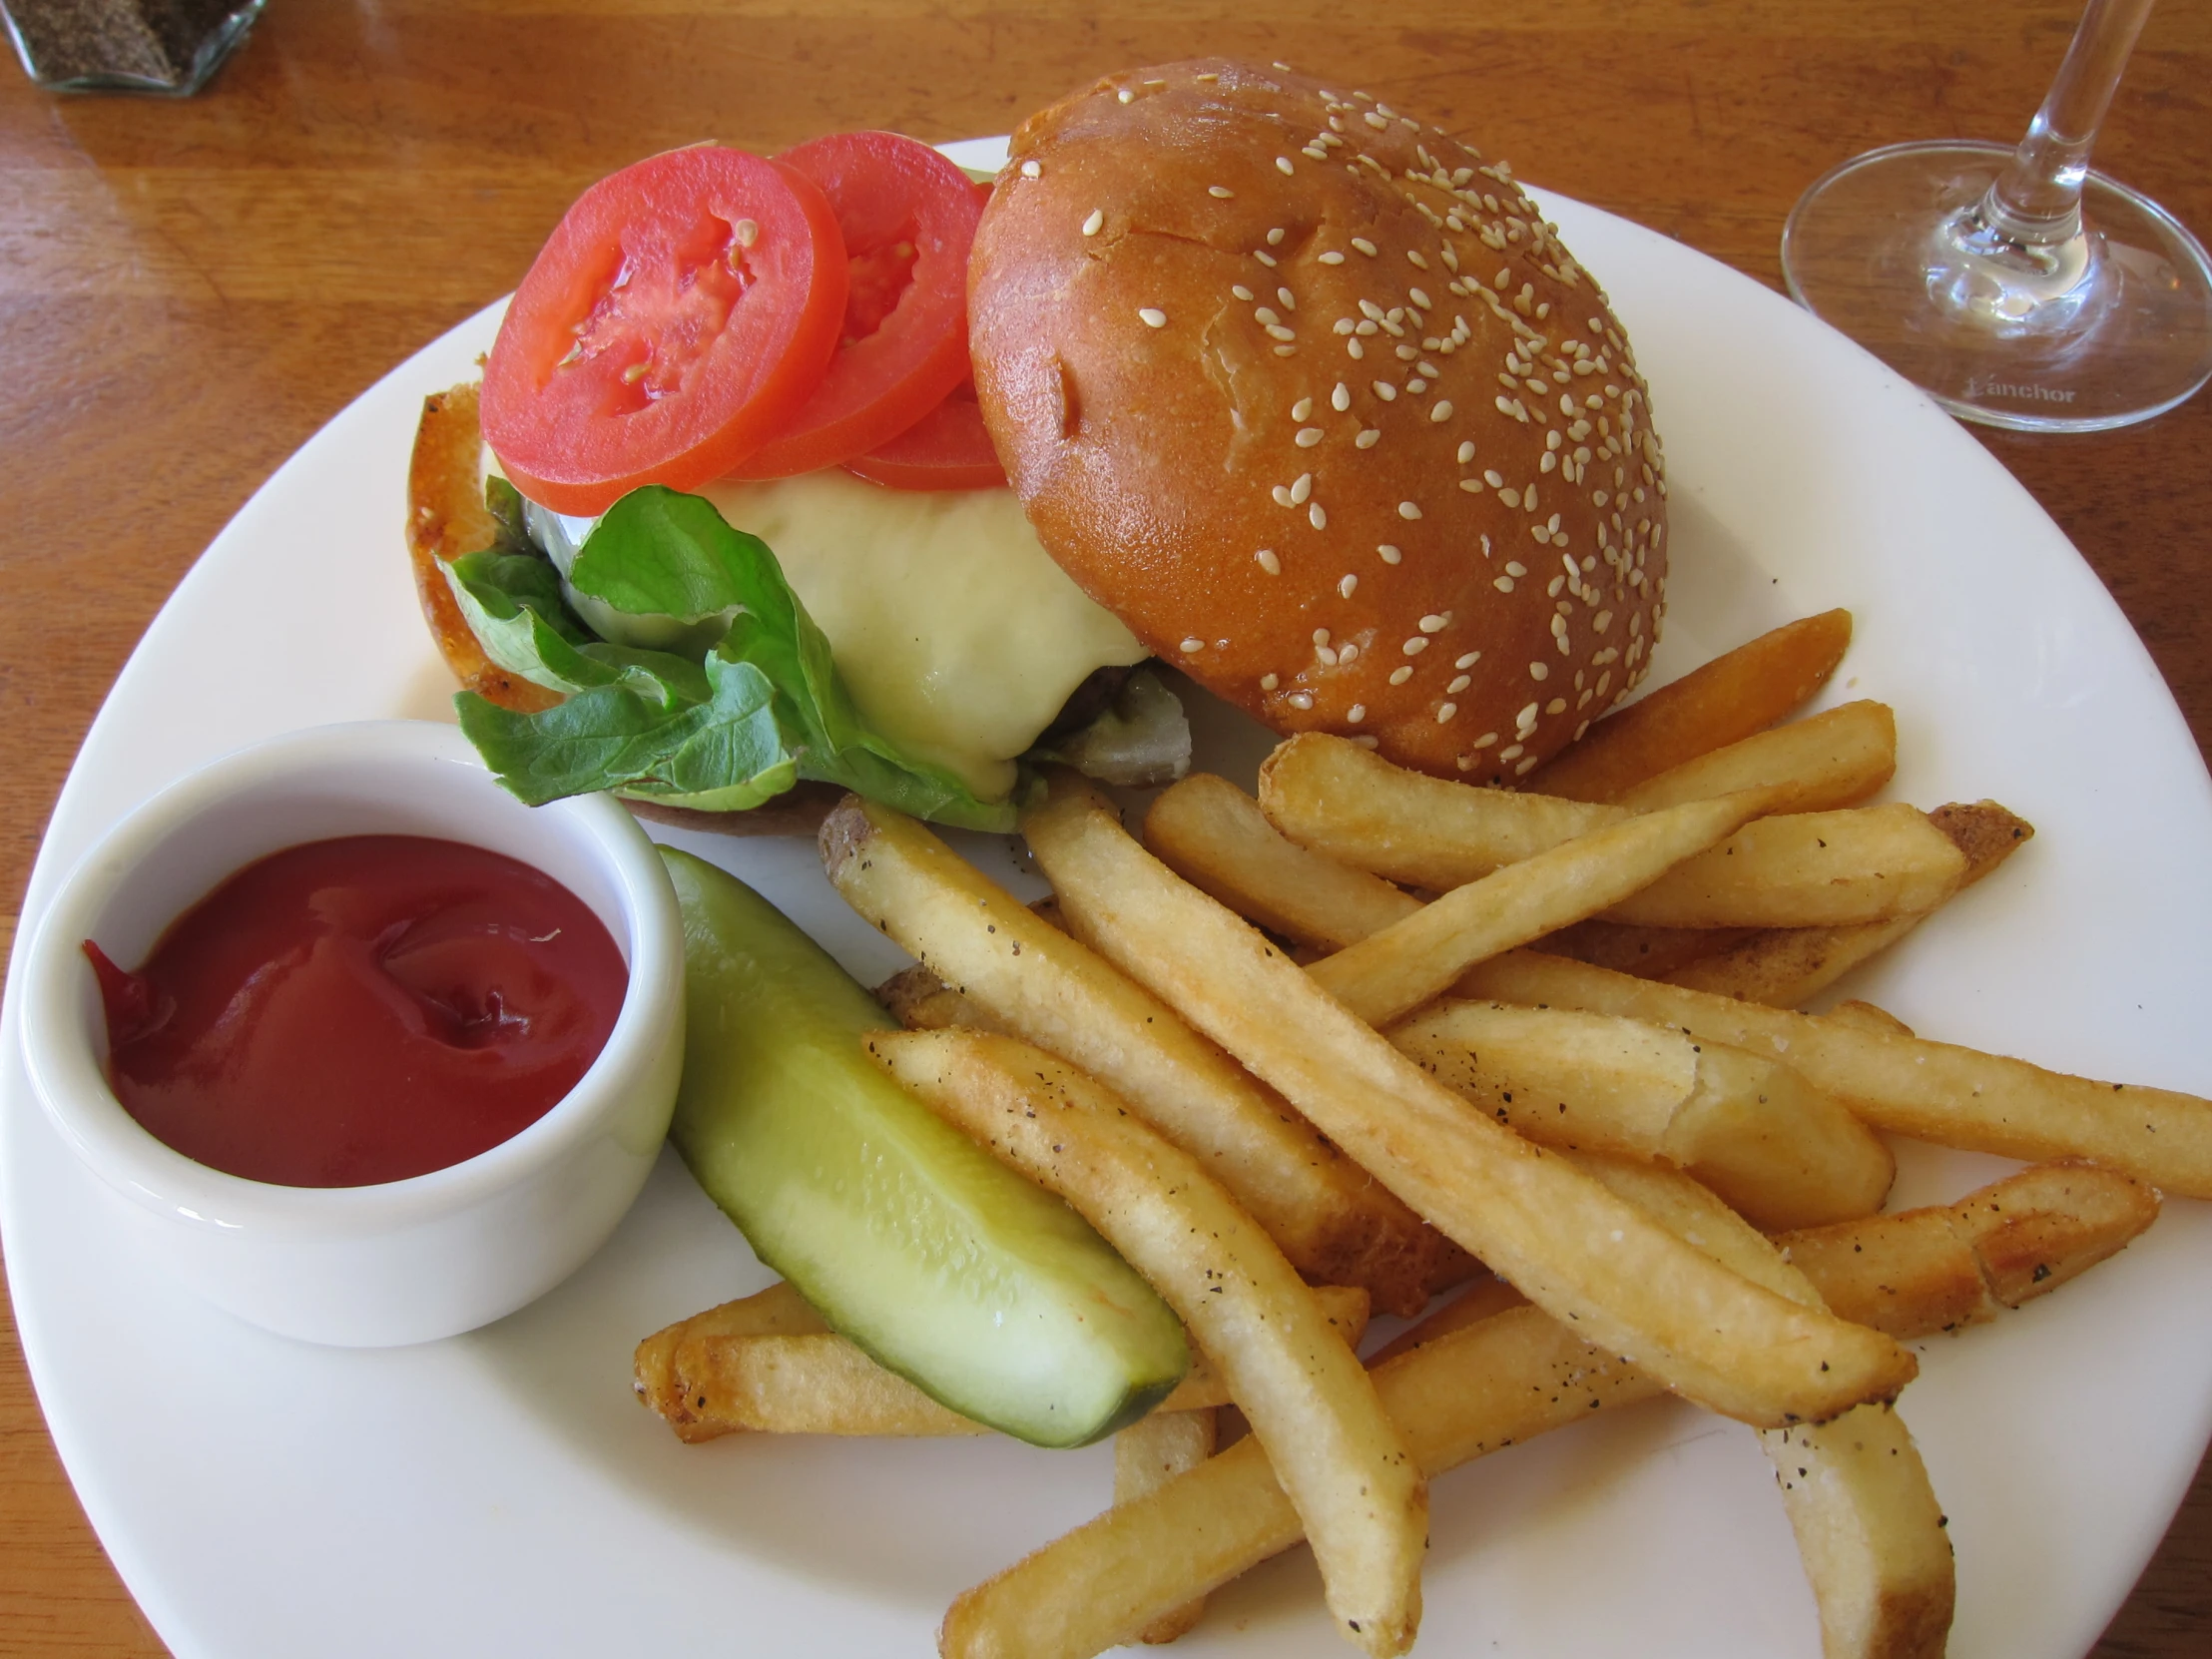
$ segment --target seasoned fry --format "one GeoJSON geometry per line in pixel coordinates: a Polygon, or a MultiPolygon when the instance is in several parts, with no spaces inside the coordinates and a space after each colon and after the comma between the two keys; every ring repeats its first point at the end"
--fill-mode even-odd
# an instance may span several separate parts
{"type": "Polygon", "coordinates": [[[1585,801],[1612,801],[1648,778],[1768,727],[1808,700],[1828,680],[1851,642],[1852,620],[1849,611],[1835,610],[1790,623],[1735,649],[1595,723],[1583,739],[1536,773],[1530,785],[1550,795],[1585,801]]]}
{"type": "Polygon", "coordinates": [[[1680,1027],[1702,1038],[1778,1057],[1876,1128],[1944,1145],[2029,1160],[2086,1157],[2188,1197],[2212,1197],[2212,1101],[2175,1091],[2095,1081],[2046,1071],[2026,1062],[1621,975],[1522,950],[1484,963],[1461,979],[1460,995],[1617,1014],[1680,1027]]]}
{"type": "MultiPolygon", "coordinates": [[[[785,1330],[771,1329],[775,1321],[726,1317],[748,1305],[738,1302],[674,1326],[639,1346],[636,1390],[688,1442],[734,1432],[820,1433],[843,1436],[940,1436],[981,1434],[990,1430],[940,1404],[843,1338],[827,1333],[809,1308],[785,1330]]],[[[1226,1381],[1195,1346],[1191,1370],[1154,1412],[1186,1412],[1210,1409],[1231,1402],[1226,1381]]],[[[1324,1319],[1350,1347],[1359,1343],[1368,1323],[1370,1300],[1365,1290],[1351,1287],[1312,1287],[1324,1319]]],[[[780,1285],[765,1298],[789,1291],[780,1285]]]]}
{"type": "MultiPolygon", "coordinates": [[[[1700,958],[1644,974],[1684,986],[1780,1007],[1799,1007],[1862,962],[1885,949],[1919,925],[1933,911],[1921,911],[1882,921],[1851,925],[1763,930],[1730,942],[1700,958]]],[[[2033,834],[2032,827],[1994,802],[1951,804],[1930,813],[1930,822],[1956,844],[1965,862],[1953,893],[1981,878],[2033,834]]],[[[1627,967],[1623,962],[1603,962],[1598,965],[1627,967]]]]}
{"type": "Polygon", "coordinates": [[[1339,950],[1422,908],[1419,900],[1382,879],[1300,846],[1277,831],[1251,797],[1219,777],[1195,773],[1161,795],[1148,811],[1142,833],[1148,849],[1183,877],[1263,927],[1303,943],[1339,950]]]}
{"type": "Polygon", "coordinates": [[[1095,794],[1063,773],[1023,825],[1031,846],[1057,889],[1070,926],[1154,989],[1263,1077],[1383,1183],[1538,1303],[1612,1351],[1633,1353],[1669,1385],[1726,1413],[1760,1423],[1826,1419],[1866,1399],[1891,1397],[1914,1373],[1912,1357],[1885,1339],[1800,1307],[1731,1275],[1557,1158],[1464,1107],[1241,920],[1144,853],[1095,794]]]}
{"type": "Polygon", "coordinates": [[[1419,1622],[1419,1575],[1427,1518],[1425,1482],[1364,1370],[1280,1251],[1198,1163],[1141,1123],[1111,1092],[1051,1055],[1009,1038],[974,1031],[887,1033],[870,1039],[869,1049],[902,1083],[1008,1164],[1066,1198],[1177,1309],[1219,1371],[1289,1493],[1321,1564],[1329,1605],[1353,1641],[1372,1655],[1396,1655],[1410,1648],[1419,1622]]]}
{"type": "Polygon", "coordinates": [[[1894,1176],[1894,1159],[1886,1144],[1841,1106],[1774,1061],[1717,1043],[1698,1044],[1681,1032],[1605,1015],[1450,1000],[1434,1005],[1387,1033],[1393,1043],[1477,1109],[1546,1146],[1613,1153],[1682,1167],[1760,1228],[1809,1227],[1869,1215],[1878,1210],[1894,1176]]]}
{"type": "Polygon", "coordinates": [[[1372,1025],[1385,1024],[1443,992],[1467,966],[1613,905],[1730,836],[1763,809],[1764,798],[1756,791],[1710,801],[1695,802],[1609,825],[1472,881],[1311,967],[1317,981],[1372,1025]]]}
{"type": "Polygon", "coordinates": [[[1744,939],[1772,930],[1643,927],[1593,918],[1557,931],[1534,943],[1541,951],[1648,978],[1666,978],[1691,965],[1729,948],[1744,939]]]}
{"type": "MultiPolygon", "coordinates": [[[[939,1635],[945,1659],[1083,1659],[1132,1636],[1155,1613],[1213,1589],[1298,1540],[1297,1520],[1256,1443],[1244,1441],[1140,1501],[1121,1505],[1054,1541],[954,1601],[939,1635]]],[[[1490,1280],[1406,1333],[1420,1342],[1376,1368],[1377,1388],[1429,1476],[1535,1434],[1662,1391],[1650,1376],[1576,1340],[1533,1307],[1496,1308],[1515,1294],[1490,1280]],[[1451,1323],[1463,1304],[1481,1316],[1451,1323]]],[[[1960,1322],[1946,1267],[1962,1254],[1978,1285],[1970,1254],[1947,1225],[1932,1233],[1918,1219],[1946,1212],[1919,1211],[1790,1236],[1781,1242],[1824,1297],[1839,1309],[1879,1306],[1897,1336],[1924,1336],[1960,1322]],[[1890,1238],[1898,1249],[1853,1248],[1890,1238]]],[[[2082,1266],[2121,1247],[2123,1224],[2139,1232],[2156,1210],[2149,1196],[2109,1170],[2026,1171],[1976,1193],[1955,1208],[2031,1215],[2062,1231],[2074,1209],[2112,1224],[2088,1223],[2082,1266]]],[[[2026,1295],[2041,1295],[2063,1280],[2056,1273],[2027,1285],[2026,1295]]]]}
{"type": "Polygon", "coordinates": [[[820,845],[830,877],[858,912],[913,954],[985,1016],[979,1022],[1036,1044],[1098,1077],[1207,1168],[1271,1234],[1301,1271],[1318,1282],[1366,1285],[1383,1309],[1411,1313],[1422,1307],[1447,1249],[1414,1215],[1147,991],[984,877],[921,825],[875,803],[851,798],[824,824],[820,845]]]}
{"type": "MultiPolygon", "coordinates": [[[[1940,1511],[1917,1448],[1901,1420],[1887,1403],[1869,1403],[1825,1424],[1766,1428],[1760,1439],[1776,1471],[1820,1614],[1825,1659],[1939,1659],[1950,1623],[1955,1591],[1953,1562],[1940,1511]]],[[[1805,1274],[1718,1198],[1684,1175],[1622,1160],[1583,1156],[1576,1161],[1594,1177],[1746,1276],[1794,1300],[1820,1306],[1820,1295],[1805,1274]]]]}
{"type": "MultiPolygon", "coordinates": [[[[1218,1443],[1218,1418],[1216,1410],[1156,1411],[1115,1436],[1115,1503],[1126,1503],[1144,1497],[1213,1456],[1218,1443]]],[[[1199,1624],[1205,1612],[1205,1597],[1198,1596],[1152,1621],[1137,1636],[1146,1645],[1161,1645],[1175,1641],[1199,1624]]]]}
{"type": "Polygon", "coordinates": [[[1765,818],[1745,826],[1721,845],[1683,864],[1607,910],[1608,919],[1654,926],[1813,926],[1866,922],[1925,912],[1954,892],[1966,866],[1957,846],[1915,808],[1897,805],[1765,818]]]}
{"type": "Polygon", "coordinates": [[[1753,788],[1775,788],[1779,793],[1777,812],[1816,812],[1854,805],[1869,798],[1890,781],[1896,766],[1896,723],[1893,709],[1879,702],[1859,701],[1742,739],[1658,775],[1614,798],[1616,804],[1639,812],[1753,788]]]}

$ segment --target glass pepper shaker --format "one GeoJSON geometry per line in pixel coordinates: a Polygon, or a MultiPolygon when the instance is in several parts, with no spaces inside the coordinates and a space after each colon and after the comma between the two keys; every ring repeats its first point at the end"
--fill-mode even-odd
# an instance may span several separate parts
{"type": "Polygon", "coordinates": [[[35,84],[48,89],[74,91],[123,90],[182,97],[196,93],[248,33],[265,0],[0,0],[0,12],[27,73],[35,84]]]}

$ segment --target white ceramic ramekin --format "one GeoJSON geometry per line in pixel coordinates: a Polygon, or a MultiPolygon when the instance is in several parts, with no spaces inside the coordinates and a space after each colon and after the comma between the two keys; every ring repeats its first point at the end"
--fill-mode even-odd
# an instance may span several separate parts
{"type": "Polygon", "coordinates": [[[120,1224],[138,1227],[159,1259],[208,1298],[251,1323],[305,1341],[344,1346],[394,1346],[452,1336],[508,1314],[558,1284],[599,1247],[634,1200],[666,1135],[683,1049],[682,922],[658,852],[614,799],[595,795],[528,809],[501,791],[454,728],[392,720],[291,733],[221,759],[158,795],[123,822],[71,871],[38,929],[21,983],[23,1048],[32,1085],[59,1133],[123,1203],[112,1207],[120,1224]],[[365,833],[421,834],[468,842],[513,856],[561,881],[604,921],[629,966],[629,988],[605,1048],[568,1097],[507,1142],[455,1166],[403,1181],[355,1188],[292,1188],[240,1179],[195,1162],[158,1141],[122,1108],[105,1078],[106,1015],[80,941],[93,938],[120,964],[139,963],[173,919],[250,860],[302,841],[365,833]]]}

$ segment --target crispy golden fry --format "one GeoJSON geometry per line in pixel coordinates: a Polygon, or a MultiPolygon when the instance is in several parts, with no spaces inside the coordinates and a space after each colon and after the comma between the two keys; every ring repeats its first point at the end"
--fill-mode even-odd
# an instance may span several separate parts
{"type": "MultiPolygon", "coordinates": [[[[951,1659],[1083,1659],[1128,1638],[1158,1611],[1213,1589],[1298,1540],[1297,1519],[1255,1442],[1232,1447],[1143,1500],[1120,1506],[1042,1548],[956,1600],[940,1631],[940,1653],[951,1659]]],[[[1376,1367],[1377,1387],[1429,1476],[1539,1432],[1663,1391],[1649,1376],[1577,1341],[1499,1282],[1490,1279],[1406,1333],[1416,1344],[1376,1367]]],[[[1937,1209],[1795,1234],[1781,1241],[1821,1294],[1839,1309],[1876,1307],[1899,1337],[1924,1336],[1996,1310],[1964,1315],[1948,1280],[1959,1259],[1979,1288],[1971,1253],[1946,1223],[1933,1231],[1922,1223],[1937,1209]]],[[[2025,1171],[1974,1194],[1952,1210],[2025,1216],[2079,1241],[2064,1254],[2075,1270],[2117,1250],[2155,1214],[2155,1200],[2112,1171],[2078,1168],[2025,1171]]],[[[2033,1297],[2063,1282],[2057,1271],[2022,1288],[2033,1297]]]]}
{"type": "Polygon", "coordinates": [[[1128,977],[988,880],[922,826],[884,807],[851,798],[825,822],[820,842],[830,877],[858,912],[914,955],[983,1014],[965,1021],[1021,1037],[1074,1063],[1106,1083],[1231,1190],[1304,1274],[1319,1282],[1366,1285],[1386,1311],[1417,1312],[1446,1253],[1443,1242],[1292,1111],[1128,977]]]}
{"type": "Polygon", "coordinates": [[[956,1025],[993,1029],[994,1021],[980,1005],[947,986],[931,969],[918,963],[896,973],[873,988],[871,995],[903,1026],[910,1029],[939,1029],[956,1025]]]}
{"type": "MultiPolygon", "coordinates": [[[[1955,1591],[1953,1563],[1940,1512],[1919,1452],[1904,1424],[1888,1404],[1870,1402],[1826,1424],[1766,1428],[1760,1439],[1776,1471],[1820,1614],[1825,1659],[1939,1659],[1950,1623],[1955,1591]]],[[[1815,1286],[1781,1251],[1696,1181],[1674,1172],[1612,1158],[1583,1156],[1576,1161],[1594,1177],[1752,1280],[1808,1305],[1822,1305],[1815,1286]]]]}
{"type": "Polygon", "coordinates": [[[1385,1024],[1440,994],[1470,965],[1613,905],[1730,836],[1742,839],[1741,827],[1763,810],[1764,797],[1757,791],[1711,801],[1695,802],[1611,824],[1460,886],[1401,919],[1310,967],[1314,979],[1371,1024],[1385,1024]]]}
{"type": "Polygon", "coordinates": [[[1426,1482],[1364,1370],[1281,1252],[1222,1186],[1090,1077],[1032,1046],[988,1032],[890,1032],[869,1039],[870,1050],[900,1082],[1012,1167],[1067,1199],[1180,1313],[1220,1373],[1297,1509],[1322,1569],[1329,1604],[1354,1643],[1373,1655],[1396,1655],[1410,1648],[1419,1623],[1419,1566],[1426,1545],[1426,1482]]]}
{"type": "MultiPolygon", "coordinates": [[[[1115,1438],[1115,1503],[1132,1502],[1149,1494],[1213,1456],[1218,1442],[1218,1412],[1209,1410],[1156,1412],[1118,1432],[1115,1438]]],[[[1136,1639],[1150,1646],[1175,1642],[1199,1623],[1205,1612],[1205,1597],[1198,1596],[1147,1624],[1136,1639]]]]}
{"type": "MultiPolygon", "coordinates": [[[[1932,911],[1921,911],[1881,921],[1850,925],[1762,930],[1733,941],[1701,958],[1641,975],[1778,1007],[1797,1007],[1916,927],[1932,911]]],[[[1981,878],[2033,834],[2032,827],[1994,802],[1951,804],[1930,813],[1930,822],[1955,844],[1965,860],[1953,893],[1981,878]]],[[[1622,962],[1603,962],[1598,965],[1626,967],[1622,962]]]]}
{"type": "Polygon", "coordinates": [[[1379,877],[1310,851],[1279,833],[1251,797],[1219,777],[1195,773],[1161,795],[1148,811],[1142,830],[1147,848],[1184,878],[1258,924],[1302,943],[1340,949],[1422,908],[1419,900],[1379,877]]]}
{"type": "Polygon", "coordinates": [[[2022,1061],[1611,973],[1524,950],[1486,962],[1463,977],[1458,992],[1468,996],[1618,1014],[1681,1027],[1700,1037],[1778,1057],[1876,1128],[1944,1145],[2029,1160],[2086,1157],[2188,1197],[2212,1197],[2212,1101],[2177,1091],[2115,1084],[2054,1073],[2022,1061]]]}
{"type": "Polygon", "coordinates": [[[1446,1000],[1389,1031],[1391,1042],[1477,1109],[1546,1146],[1613,1153],[1682,1167],[1761,1228],[1812,1227],[1874,1214],[1888,1192],[1896,1165],[1887,1145],[1841,1106],[1777,1062],[1718,1043],[1699,1044],[1681,1032],[1601,1014],[1446,1000]]]}
{"type": "Polygon", "coordinates": [[[1774,788],[1780,791],[1777,812],[1815,812],[1850,806],[1868,799],[1892,779],[1896,763],[1896,723],[1893,709],[1876,701],[1859,701],[1745,738],[1668,770],[1613,798],[1616,804],[1639,812],[1753,788],[1774,788]]]}
{"type": "Polygon", "coordinates": [[[1920,812],[1905,803],[1887,806],[1764,818],[1745,827],[1720,845],[1674,869],[1606,911],[1609,919],[1654,926],[1791,927],[1856,923],[1924,913],[1954,892],[1966,865],[1958,847],[1920,812]]]}
{"type": "Polygon", "coordinates": [[[1827,1011],[1826,1017],[1864,1029],[1911,1038],[1916,1035],[1912,1028],[1896,1016],[1870,1002],[1854,999],[1836,1005],[1827,1011]]]}
{"type": "Polygon", "coordinates": [[[1794,1305],[1727,1272],[1558,1159],[1465,1107],[1288,960],[1258,932],[1143,852],[1093,791],[1059,773],[1045,803],[1026,816],[1023,830],[1059,895],[1070,926],[1150,986],[1274,1086],[1364,1166],[1465,1248],[1594,1341],[1633,1355],[1690,1397],[1759,1424],[1825,1419],[1869,1398],[1890,1398],[1914,1374],[1913,1358],[1884,1338],[1794,1305]]]}
{"type": "Polygon", "coordinates": [[[732,1337],[818,1333],[828,1330],[820,1316],[789,1283],[780,1282],[752,1296],[715,1307],[665,1328],[639,1344],[634,1355],[634,1389],[643,1403],[668,1420],[680,1438],[690,1441],[710,1439],[731,1430],[698,1416],[677,1357],[688,1341],[732,1337]]]}
{"type": "Polygon", "coordinates": [[[1840,1226],[1784,1234],[1777,1241],[1840,1315],[1906,1339],[1986,1321],[2054,1289],[2124,1247],[2157,1219],[2157,1193],[2120,1172],[2082,1162],[2035,1165],[1948,1206],[1927,1208],[1840,1226]]]}
{"type": "Polygon", "coordinates": [[[1530,784],[1547,794],[1586,801],[1610,801],[1655,775],[1768,727],[1804,703],[1828,680],[1849,645],[1853,623],[1849,611],[1835,610],[1793,622],[1745,644],[1597,722],[1581,740],[1535,774],[1530,784]]]}
{"type": "MultiPolygon", "coordinates": [[[[704,1314],[648,1339],[638,1350],[636,1391],[689,1442],[741,1431],[870,1436],[941,1436],[981,1434],[990,1430],[937,1403],[912,1383],[882,1368],[852,1343],[827,1332],[811,1309],[779,1331],[772,1321],[727,1317],[749,1306],[741,1302],[704,1314]]],[[[1193,1367],[1155,1411],[1204,1411],[1231,1402],[1226,1381],[1194,1344],[1193,1367]]],[[[1311,1287],[1324,1318],[1351,1347],[1365,1334],[1371,1306],[1367,1291],[1353,1287],[1311,1287]]],[[[788,1293],[782,1285],[763,1297],[788,1293]]]]}

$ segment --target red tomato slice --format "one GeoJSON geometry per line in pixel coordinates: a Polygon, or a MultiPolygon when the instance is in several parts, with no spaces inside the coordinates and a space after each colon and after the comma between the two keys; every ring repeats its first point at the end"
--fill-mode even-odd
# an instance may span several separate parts
{"type": "Polygon", "coordinates": [[[726,473],[785,425],[819,385],[843,315],[848,276],[834,216],[819,188],[804,176],[737,149],[700,145],[650,158],[594,184],[568,211],[517,290],[486,366],[480,406],[485,436],[518,489],[559,512],[597,515],[630,489],[652,482],[686,490],[726,473]]]}
{"type": "Polygon", "coordinates": [[[961,384],[916,424],[869,453],[844,463],[846,471],[891,488],[921,491],[969,490],[1005,486],[1007,479],[984,424],[971,379],[961,384]]]}
{"type": "Polygon", "coordinates": [[[984,198],[960,169],[928,146],[894,133],[867,132],[830,135],[800,146],[778,159],[821,185],[837,218],[849,264],[841,343],[814,394],[782,431],[737,465],[733,475],[754,480],[782,477],[838,464],[869,451],[917,422],[968,374],[965,295],[967,259],[984,198]]]}

